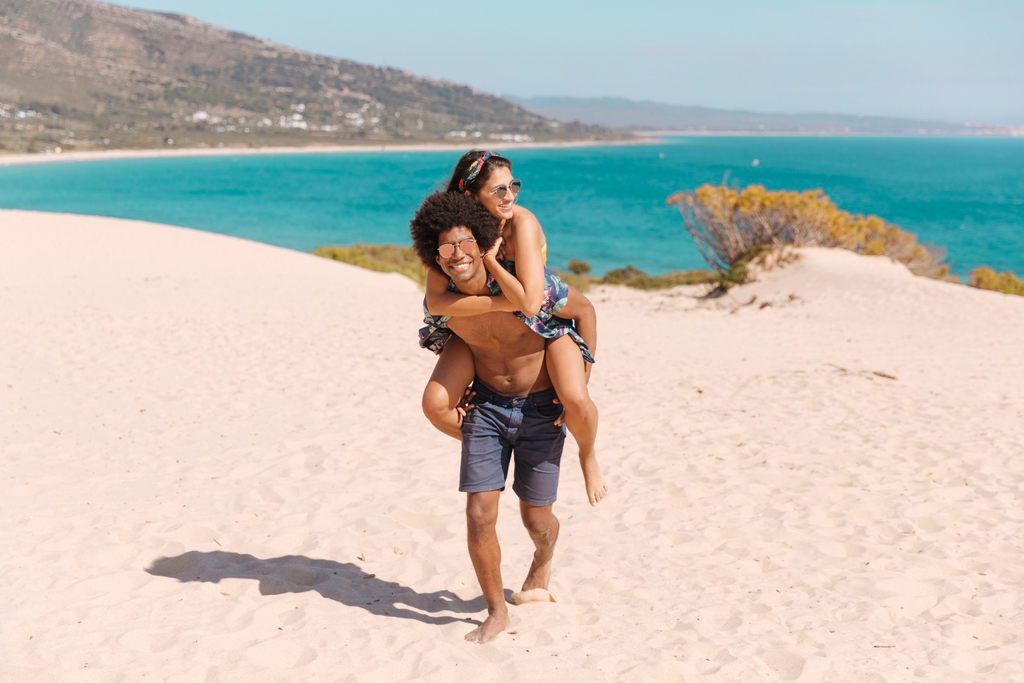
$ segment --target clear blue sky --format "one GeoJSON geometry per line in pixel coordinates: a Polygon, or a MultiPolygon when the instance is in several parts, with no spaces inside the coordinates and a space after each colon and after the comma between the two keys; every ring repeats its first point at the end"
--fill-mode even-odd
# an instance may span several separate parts
{"type": "Polygon", "coordinates": [[[351,3],[334,0],[122,0],[120,5],[190,14],[198,19],[313,52],[398,68],[420,75],[468,84],[491,93],[507,95],[615,96],[682,104],[776,112],[826,112],[887,115],[944,120],[1024,124],[1024,0],[778,0],[734,0],[729,3],[638,0],[630,3],[569,0],[443,3],[401,0],[351,3]]]}

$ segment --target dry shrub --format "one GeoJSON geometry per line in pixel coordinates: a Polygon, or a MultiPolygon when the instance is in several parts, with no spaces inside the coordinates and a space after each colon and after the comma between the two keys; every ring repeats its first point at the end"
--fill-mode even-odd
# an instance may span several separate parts
{"type": "Polygon", "coordinates": [[[777,247],[785,245],[838,247],[869,255],[885,255],[903,263],[915,274],[938,278],[948,278],[949,270],[941,251],[929,249],[918,243],[914,235],[877,217],[851,214],[841,210],[820,190],[800,192],[766,190],[762,185],[753,185],[741,190],[722,186],[704,185],[691,192],[680,192],[668,197],[668,204],[677,206],[684,218],[685,226],[705,260],[720,273],[728,273],[735,263],[758,247],[777,247]]]}
{"type": "Polygon", "coordinates": [[[999,273],[988,267],[983,266],[975,269],[970,273],[969,284],[975,287],[1024,297],[1024,281],[1008,271],[999,273]]]}
{"type": "Polygon", "coordinates": [[[569,271],[570,272],[577,275],[585,275],[591,272],[592,269],[589,263],[580,259],[573,259],[568,262],[567,266],[569,271]]]}
{"type": "Polygon", "coordinates": [[[606,273],[600,280],[600,284],[622,285],[637,289],[648,290],[659,290],[680,286],[702,284],[717,284],[720,278],[716,273],[705,271],[675,271],[659,275],[650,275],[630,265],[624,268],[614,269],[606,273]]]}
{"type": "Polygon", "coordinates": [[[587,292],[592,286],[600,284],[619,285],[642,290],[661,290],[675,287],[702,284],[719,285],[722,277],[715,272],[701,270],[689,271],[675,271],[659,275],[651,275],[630,265],[625,267],[611,270],[601,277],[595,277],[585,273],[581,274],[573,272],[555,271],[561,278],[581,292],[587,292]]]}
{"type": "Polygon", "coordinates": [[[421,287],[425,286],[426,274],[425,268],[412,248],[393,245],[356,244],[349,246],[322,246],[315,249],[314,254],[378,272],[396,272],[406,276],[418,283],[421,287]]]}

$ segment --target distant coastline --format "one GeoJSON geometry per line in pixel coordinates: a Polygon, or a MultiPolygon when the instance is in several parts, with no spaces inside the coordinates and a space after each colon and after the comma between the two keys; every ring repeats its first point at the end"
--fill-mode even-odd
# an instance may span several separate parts
{"type": "Polygon", "coordinates": [[[498,150],[552,148],[571,148],[601,146],[630,146],[654,144],[658,136],[646,135],[633,138],[575,140],[577,141],[504,143],[494,145],[462,143],[435,143],[413,144],[300,146],[236,147],[197,147],[174,149],[123,149],[58,153],[48,152],[0,155],[0,167],[48,163],[62,163],[109,160],[156,158],[318,154],[428,152],[462,150],[477,148],[488,148],[498,150]]]}
{"type": "Polygon", "coordinates": [[[569,141],[503,143],[494,145],[457,143],[438,143],[282,146],[250,147],[233,146],[92,150],[88,151],[0,154],[0,167],[49,163],[62,163],[130,159],[315,154],[378,153],[410,153],[482,148],[501,150],[522,149],[554,149],[563,148],[633,146],[654,144],[662,137],[767,137],[864,138],[879,137],[902,138],[991,138],[1010,139],[1024,136],[993,134],[892,134],[865,132],[723,131],[645,130],[641,131],[623,131],[624,137],[616,139],[602,139],[598,138],[569,141]]]}
{"type": "Polygon", "coordinates": [[[904,133],[821,131],[703,131],[681,130],[635,130],[630,132],[640,138],[646,137],[657,138],[669,136],[676,137],[838,137],[845,137],[868,138],[874,137],[893,138],[963,138],[967,139],[990,138],[1007,139],[1020,138],[1024,136],[1011,133],[993,133],[989,132],[967,133],[920,133],[914,134],[904,133]]]}

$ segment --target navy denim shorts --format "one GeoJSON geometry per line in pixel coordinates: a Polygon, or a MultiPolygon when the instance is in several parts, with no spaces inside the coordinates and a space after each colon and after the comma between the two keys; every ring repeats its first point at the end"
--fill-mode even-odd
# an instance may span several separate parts
{"type": "Polygon", "coordinates": [[[501,395],[476,379],[473,388],[476,393],[473,409],[468,412],[462,426],[462,453],[459,490],[463,492],[478,492],[504,490],[509,467],[514,455],[515,464],[513,490],[521,500],[532,506],[545,506],[556,502],[560,463],[565,437],[565,427],[552,424],[563,411],[562,405],[553,403],[557,397],[553,388],[525,396],[513,397],[501,395]]]}

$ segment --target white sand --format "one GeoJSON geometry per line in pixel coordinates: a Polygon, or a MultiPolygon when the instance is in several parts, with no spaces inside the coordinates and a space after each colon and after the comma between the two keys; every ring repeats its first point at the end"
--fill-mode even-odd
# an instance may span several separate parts
{"type": "MultiPolygon", "coordinates": [[[[589,507],[571,448],[556,509],[563,522],[552,589],[559,602],[512,607],[514,629],[487,647],[462,642],[483,607],[464,545],[463,498],[456,490],[458,446],[427,427],[417,403],[434,358],[414,344],[422,296],[410,281],[232,238],[133,221],[0,211],[0,407],[4,569],[0,577],[0,679],[116,681],[478,680],[625,681],[1024,681],[1024,456],[1024,300],[918,278],[886,260],[808,249],[800,262],[714,302],[698,302],[691,287],[657,295],[610,287],[594,291],[603,339],[591,389],[602,412],[600,454],[613,492],[595,511],[589,507]]],[[[510,493],[500,518],[506,588],[518,591],[531,551],[510,493]]]]}

